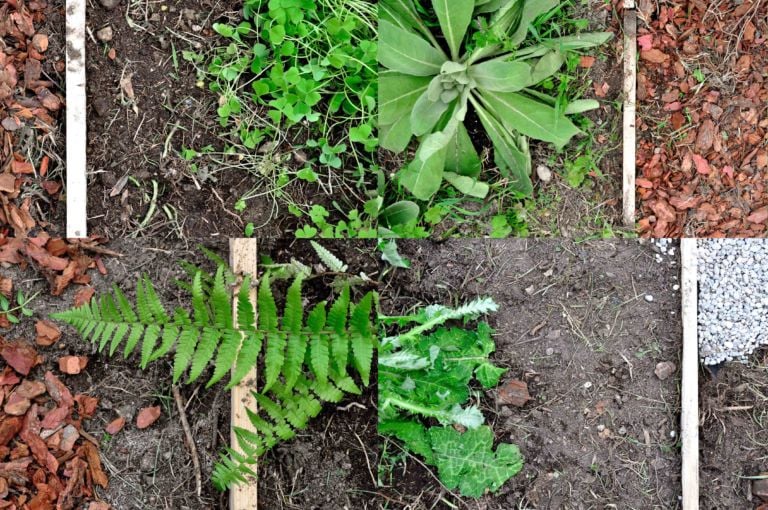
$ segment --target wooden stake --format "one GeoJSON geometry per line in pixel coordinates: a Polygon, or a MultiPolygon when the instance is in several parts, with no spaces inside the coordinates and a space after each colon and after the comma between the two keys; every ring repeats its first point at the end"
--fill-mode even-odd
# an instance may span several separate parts
{"type": "Polygon", "coordinates": [[[697,323],[697,261],[696,238],[683,238],[681,244],[682,272],[681,276],[683,340],[681,406],[682,471],[682,486],[683,510],[699,510],[699,430],[698,401],[698,369],[699,365],[697,323]]]}
{"type": "Polygon", "coordinates": [[[634,0],[625,0],[624,7],[624,75],[623,92],[624,96],[623,113],[623,222],[626,227],[635,227],[636,187],[635,183],[636,175],[636,129],[635,125],[636,107],[636,63],[637,53],[636,48],[637,18],[635,9],[634,0]]]}
{"type": "MultiPolygon", "coordinates": [[[[256,410],[256,402],[251,393],[255,388],[257,377],[256,369],[254,369],[236,386],[231,390],[231,435],[230,444],[232,449],[239,451],[237,440],[234,431],[236,427],[248,429],[253,429],[245,409],[256,410]]],[[[233,272],[238,275],[243,274],[250,274],[254,279],[257,275],[257,243],[255,239],[230,239],[230,262],[233,272]]],[[[247,482],[234,485],[230,490],[230,510],[257,510],[257,484],[255,479],[247,482]]],[[[255,311],[257,290],[254,285],[251,290],[250,296],[255,311]]],[[[234,320],[237,320],[236,296],[239,289],[235,289],[235,293],[233,310],[234,320]]],[[[255,465],[252,470],[256,471],[257,467],[255,465]]]]}
{"type": "Polygon", "coordinates": [[[66,0],[66,75],[65,79],[66,95],[66,197],[67,207],[66,234],[68,238],[81,238],[87,236],[86,196],[87,192],[86,167],[86,96],[85,31],[86,23],[85,0],[66,0]]]}

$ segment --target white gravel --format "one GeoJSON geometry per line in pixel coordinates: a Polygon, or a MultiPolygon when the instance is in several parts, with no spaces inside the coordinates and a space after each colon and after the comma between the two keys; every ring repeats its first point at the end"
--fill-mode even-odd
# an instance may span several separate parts
{"type": "Polygon", "coordinates": [[[698,318],[699,354],[703,363],[711,365],[726,361],[745,361],[758,347],[768,344],[768,241],[754,239],[707,239],[698,241],[698,318]]]}

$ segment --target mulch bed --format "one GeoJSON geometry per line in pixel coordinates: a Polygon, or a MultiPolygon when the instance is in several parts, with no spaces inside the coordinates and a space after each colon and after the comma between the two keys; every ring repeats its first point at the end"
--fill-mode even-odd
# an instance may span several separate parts
{"type": "Polygon", "coordinates": [[[63,223],[64,209],[59,203],[62,197],[61,158],[57,151],[57,141],[60,137],[56,122],[65,105],[59,83],[63,81],[64,61],[63,42],[47,35],[57,31],[64,18],[64,4],[56,2],[50,4],[43,0],[35,0],[26,4],[13,0],[4,3],[0,9],[0,35],[4,42],[0,57],[0,168],[0,238],[8,235],[23,236],[35,229],[50,228],[52,232],[58,232],[63,223]]]}
{"type": "Polygon", "coordinates": [[[768,197],[766,193],[768,162],[768,83],[765,72],[768,62],[766,43],[768,36],[768,3],[761,0],[704,2],[700,1],[661,2],[657,5],[647,0],[639,2],[638,46],[640,58],[638,77],[638,157],[639,230],[642,235],[657,237],[697,236],[702,237],[748,237],[765,236],[768,225],[768,197]]]}

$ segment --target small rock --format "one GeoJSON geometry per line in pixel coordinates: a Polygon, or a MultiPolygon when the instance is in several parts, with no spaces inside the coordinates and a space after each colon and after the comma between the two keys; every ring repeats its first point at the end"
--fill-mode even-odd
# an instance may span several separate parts
{"type": "Polygon", "coordinates": [[[583,388],[588,390],[589,389],[592,387],[592,383],[589,381],[588,381],[583,384],[583,388]]]}
{"type": "Polygon", "coordinates": [[[96,36],[99,41],[104,42],[110,42],[113,38],[114,34],[111,26],[106,26],[96,32],[96,36]]]}
{"type": "Polygon", "coordinates": [[[545,350],[547,356],[552,356],[554,353],[554,349],[550,347],[551,348],[547,348],[546,351],[545,350]]]}
{"type": "Polygon", "coordinates": [[[513,405],[517,407],[522,407],[531,399],[527,385],[524,381],[514,379],[505,383],[499,388],[496,399],[498,404],[503,405],[513,405]]]}
{"type": "Polygon", "coordinates": [[[551,181],[552,177],[552,172],[550,168],[544,165],[538,165],[536,171],[537,175],[542,182],[547,183],[551,181]]]}
{"type": "Polygon", "coordinates": [[[676,369],[676,365],[672,362],[668,361],[657,363],[654,373],[661,380],[666,380],[670,376],[675,373],[676,369]]]}
{"type": "Polygon", "coordinates": [[[99,0],[100,4],[107,10],[111,10],[115,8],[120,4],[120,0],[99,0]]]}
{"type": "Polygon", "coordinates": [[[92,102],[93,108],[96,114],[100,117],[105,117],[109,113],[111,106],[110,100],[105,97],[96,97],[92,102]]]}
{"type": "Polygon", "coordinates": [[[33,36],[32,43],[33,47],[39,52],[42,53],[46,51],[48,47],[49,43],[47,35],[42,34],[36,34],[33,36]]]}
{"type": "Polygon", "coordinates": [[[644,296],[644,299],[648,302],[653,302],[654,299],[652,295],[648,294],[644,296]]]}

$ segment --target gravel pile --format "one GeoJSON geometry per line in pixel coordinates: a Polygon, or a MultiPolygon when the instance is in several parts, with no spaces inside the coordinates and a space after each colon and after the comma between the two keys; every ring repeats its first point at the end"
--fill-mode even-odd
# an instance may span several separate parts
{"type": "Polygon", "coordinates": [[[744,362],[755,349],[768,343],[768,242],[748,239],[708,239],[698,241],[698,318],[699,354],[704,363],[710,365],[733,360],[744,362]]]}

